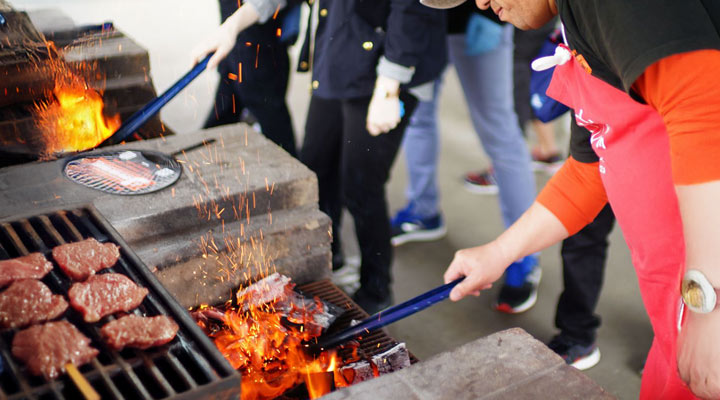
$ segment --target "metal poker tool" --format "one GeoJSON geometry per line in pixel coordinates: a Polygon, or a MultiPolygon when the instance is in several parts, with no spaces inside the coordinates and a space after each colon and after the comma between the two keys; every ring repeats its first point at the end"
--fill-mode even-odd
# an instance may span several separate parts
{"type": "Polygon", "coordinates": [[[465,2],[467,0],[419,0],[421,4],[431,8],[442,9],[446,9],[455,7],[465,2]]]}
{"type": "Polygon", "coordinates": [[[448,298],[451,291],[457,284],[461,282],[464,278],[460,278],[451,282],[431,290],[402,303],[381,311],[367,318],[355,325],[347,328],[333,335],[326,338],[320,338],[317,342],[308,344],[309,348],[314,351],[320,351],[335,347],[351,339],[364,335],[425,309],[448,298]]]}

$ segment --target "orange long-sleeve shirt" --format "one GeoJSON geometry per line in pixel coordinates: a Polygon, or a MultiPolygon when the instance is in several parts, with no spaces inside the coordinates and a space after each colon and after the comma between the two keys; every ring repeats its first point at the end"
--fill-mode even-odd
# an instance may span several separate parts
{"type": "MultiPolygon", "coordinates": [[[[669,136],[673,182],[679,185],[696,184],[720,179],[720,79],[716,76],[720,70],[720,50],[699,50],[665,57],[647,68],[632,87],[648,104],[659,112],[663,119],[669,136]]],[[[574,234],[594,219],[608,200],[600,178],[597,163],[584,164],[570,158],[542,190],[537,200],[559,218],[570,234],[574,234]]]]}

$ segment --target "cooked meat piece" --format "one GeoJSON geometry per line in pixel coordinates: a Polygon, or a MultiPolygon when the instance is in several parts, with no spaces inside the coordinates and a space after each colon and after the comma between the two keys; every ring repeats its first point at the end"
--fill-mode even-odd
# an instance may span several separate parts
{"type": "Polygon", "coordinates": [[[129,311],[140,305],[148,293],[148,289],[138,286],[125,275],[113,273],[108,273],[90,276],[86,281],[73,284],[68,293],[72,307],[81,312],[86,322],[95,322],[108,315],[121,311],[129,311]]]}
{"type": "Polygon", "coordinates": [[[24,327],[28,325],[53,319],[62,314],[67,309],[68,304],[61,295],[54,295],[47,286],[38,280],[30,279],[15,281],[11,286],[0,294],[0,328],[11,328],[24,327]]]}
{"type": "Polygon", "coordinates": [[[32,253],[28,255],[16,258],[0,261],[0,287],[6,286],[16,280],[23,279],[42,279],[47,273],[51,271],[53,267],[52,263],[47,260],[43,254],[39,253],[32,253]]]}
{"type": "Polygon", "coordinates": [[[34,375],[42,375],[47,379],[53,379],[65,372],[65,365],[71,363],[78,367],[90,361],[98,354],[98,350],[90,346],[90,339],[85,336],[74,326],[66,321],[57,321],[33,326],[15,334],[12,344],[12,354],[26,364],[30,372],[34,375]]]}
{"type": "Polygon", "coordinates": [[[66,274],[74,280],[79,281],[85,280],[91,275],[100,270],[111,267],[115,264],[119,257],[119,247],[112,243],[100,243],[95,238],[91,238],[82,241],[65,244],[53,248],[52,253],[53,257],[66,274]]]}
{"type": "Polygon", "coordinates": [[[127,315],[108,323],[101,328],[101,334],[109,346],[117,351],[127,346],[141,349],[145,349],[156,346],[162,345],[171,341],[175,336],[179,327],[172,319],[166,316],[142,317],[135,315],[127,315]]]}

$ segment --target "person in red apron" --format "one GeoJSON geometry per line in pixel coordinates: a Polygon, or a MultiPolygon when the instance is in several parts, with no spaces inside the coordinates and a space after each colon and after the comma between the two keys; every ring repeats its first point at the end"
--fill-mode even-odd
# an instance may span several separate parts
{"type": "MultiPolygon", "coordinates": [[[[558,14],[567,30],[566,46],[556,53],[558,65],[548,94],[574,108],[576,123],[590,132],[586,138],[573,131],[571,157],[540,193],[535,203],[517,222],[495,240],[483,246],[458,251],[445,274],[446,282],[465,276],[449,296],[456,301],[468,294],[477,295],[500,277],[505,267],[517,257],[548,247],[590,222],[609,199],[632,253],[645,306],[656,334],[643,375],[641,399],[720,398],[720,307],[716,307],[715,288],[720,287],[720,165],[720,81],[716,76],[720,66],[720,2],[705,0],[669,1],[649,0],[475,0],[480,9],[492,8],[502,19],[522,29],[536,28],[558,14]],[[580,163],[572,155],[590,146],[600,159],[595,163],[580,163]],[[683,291],[687,305],[694,311],[685,313],[681,332],[679,328],[681,281],[684,275],[683,291]]],[[[451,0],[437,0],[446,3],[458,3],[451,0]]],[[[436,0],[422,0],[426,5],[436,0]]]]}

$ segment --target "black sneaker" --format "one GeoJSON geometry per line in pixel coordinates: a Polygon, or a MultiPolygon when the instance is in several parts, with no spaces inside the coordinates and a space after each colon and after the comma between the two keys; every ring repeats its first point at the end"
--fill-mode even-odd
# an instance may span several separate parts
{"type": "Polygon", "coordinates": [[[588,345],[584,345],[576,342],[561,335],[557,335],[549,342],[548,347],[564,359],[567,364],[580,370],[586,370],[598,364],[601,357],[599,349],[595,343],[588,345]]]}
{"type": "Polygon", "coordinates": [[[537,300],[537,293],[542,271],[538,264],[537,257],[532,255],[524,258],[508,267],[505,274],[505,281],[501,288],[497,299],[493,306],[498,311],[510,314],[516,314],[524,312],[533,307],[537,300]]]}
{"type": "Polygon", "coordinates": [[[391,295],[384,299],[379,299],[373,296],[366,294],[361,287],[352,297],[353,301],[365,311],[370,315],[372,315],[389,307],[393,304],[393,300],[391,295]]]}

